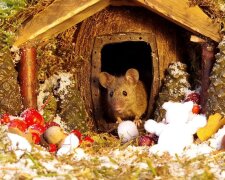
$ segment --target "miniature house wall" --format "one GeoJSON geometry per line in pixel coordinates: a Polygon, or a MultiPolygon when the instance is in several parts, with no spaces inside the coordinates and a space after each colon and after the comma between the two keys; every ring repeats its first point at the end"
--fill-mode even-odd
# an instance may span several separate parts
{"type": "Polygon", "coordinates": [[[182,59],[180,54],[179,45],[178,27],[159,16],[141,7],[109,7],[90,17],[79,24],[79,30],[75,37],[75,51],[77,59],[81,57],[89,62],[81,70],[79,79],[81,85],[85,87],[84,89],[83,96],[85,100],[87,109],[93,110],[92,115],[99,126],[105,126],[105,122],[109,122],[110,117],[104,116],[104,103],[102,100],[102,91],[104,91],[100,86],[98,82],[98,74],[102,71],[106,71],[112,74],[117,75],[124,74],[127,69],[131,68],[135,68],[139,70],[141,76],[141,80],[146,84],[148,95],[148,109],[145,117],[149,118],[152,112],[155,100],[158,93],[161,81],[163,79],[165,70],[171,62],[178,61],[182,59]]]}

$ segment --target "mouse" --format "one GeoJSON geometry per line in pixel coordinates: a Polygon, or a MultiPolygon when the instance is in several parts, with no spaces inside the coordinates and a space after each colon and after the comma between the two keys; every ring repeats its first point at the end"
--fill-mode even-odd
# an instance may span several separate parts
{"type": "Polygon", "coordinates": [[[125,120],[129,119],[134,120],[134,123],[138,126],[140,126],[142,122],[141,118],[142,116],[145,112],[147,108],[147,94],[146,89],[142,81],[139,80],[139,73],[137,69],[131,68],[126,71],[125,75],[120,76],[116,76],[112,75],[107,72],[101,72],[99,75],[99,82],[101,86],[107,90],[107,95],[106,100],[108,113],[117,123],[121,123],[123,121],[121,120],[125,120]]]}

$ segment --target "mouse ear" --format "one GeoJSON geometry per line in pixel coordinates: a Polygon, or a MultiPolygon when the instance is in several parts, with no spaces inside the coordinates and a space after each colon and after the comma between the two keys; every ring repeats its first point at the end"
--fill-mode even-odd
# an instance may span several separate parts
{"type": "Polygon", "coordinates": [[[139,72],[135,69],[128,69],[125,75],[126,80],[131,84],[136,84],[138,82],[139,78],[139,72]]]}
{"type": "Polygon", "coordinates": [[[109,84],[112,84],[115,78],[114,76],[109,74],[110,73],[105,72],[101,72],[99,75],[99,81],[101,85],[105,88],[107,88],[111,85],[109,84]]]}

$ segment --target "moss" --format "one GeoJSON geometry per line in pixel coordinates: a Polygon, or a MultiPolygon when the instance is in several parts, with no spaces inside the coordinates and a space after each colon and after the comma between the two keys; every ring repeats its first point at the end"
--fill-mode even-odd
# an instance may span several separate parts
{"type": "Polygon", "coordinates": [[[60,110],[60,115],[62,118],[62,120],[66,122],[70,129],[68,130],[70,131],[74,129],[78,129],[82,132],[86,132],[86,131],[90,130],[87,122],[88,118],[86,110],[80,93],[76,88],[74,83],[73,83],[69,86],[68,91],[68,92],[65,96],[64,94],[64,99],[61,103],[60,107],[61,111],[60,110]]]}
{"type": "Polygon", "coordinates": [[[10,147],[11,143],[7,136],[7,132],[6,127],[2,126],[0,126],[0,140],[1,138],[0,145],[0,164],[9,163],[17,162],[16,161],[16,157],[14,153],[10,150],[10,147]]]}
{"type": "Polygon", "coordinates": [[[49,95],[45,100],[45,102],[43,106],[43,116],[45,120],[45,122],[52,121],[56,115],[57,111],[57,100],[55,96],[54,96],[52,92],[51,91],[49,95]]]}
{"type": "Polygon", "coordinates": [[[225,24],[225,15],[224,17],[225,12],[225,8],[223,6],[225,3],[225,1],[223,0],[189,0],[190,6],[194,6],[197,5],[201,7],[206,14],[208,14],[208,16],[220,23],[221,23],[221,27],[223,27],[222,31],[220,32],[225,32],[224,26],[225,24]]]}
{"type": "Polygon", "coordinates": [[[17,80],[17,76],[18,74],[15,69],[12,60],[12,58],[9,52],[7,50],[6,52],[0,55],[0,70],[1,68],[0,75],[0,113],[5,113],[5,112],[9,113],[13,115],[18,115],[20,112],[22,108],[22,99],[21,99],[19,86],[17,80]]]}

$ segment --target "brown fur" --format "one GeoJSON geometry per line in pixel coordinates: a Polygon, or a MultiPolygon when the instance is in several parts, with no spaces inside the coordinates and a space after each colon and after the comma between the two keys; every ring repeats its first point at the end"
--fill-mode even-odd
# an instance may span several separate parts
{"type": "Polygon", "coordinates": [[[147,106],[147,94],[145,88],[143,84],[139,79],[139,74],[137,70],[135,69],[129,69],[124,76],[118,77],[113,76],[105,72],[101,72],[99,77],[99,81],[102,86],[107,89],[108,93],[107,94],[107,99],[109,115],[111,115],[117,120],[121,120],[119,119],[125,120],[130,118],[139,119],[145,113],[147,106]],[[111,98],[110,93],[114,92],[112,97],[111,98]],[[126,97],[123,92],[127,93],[126,97]]]}

